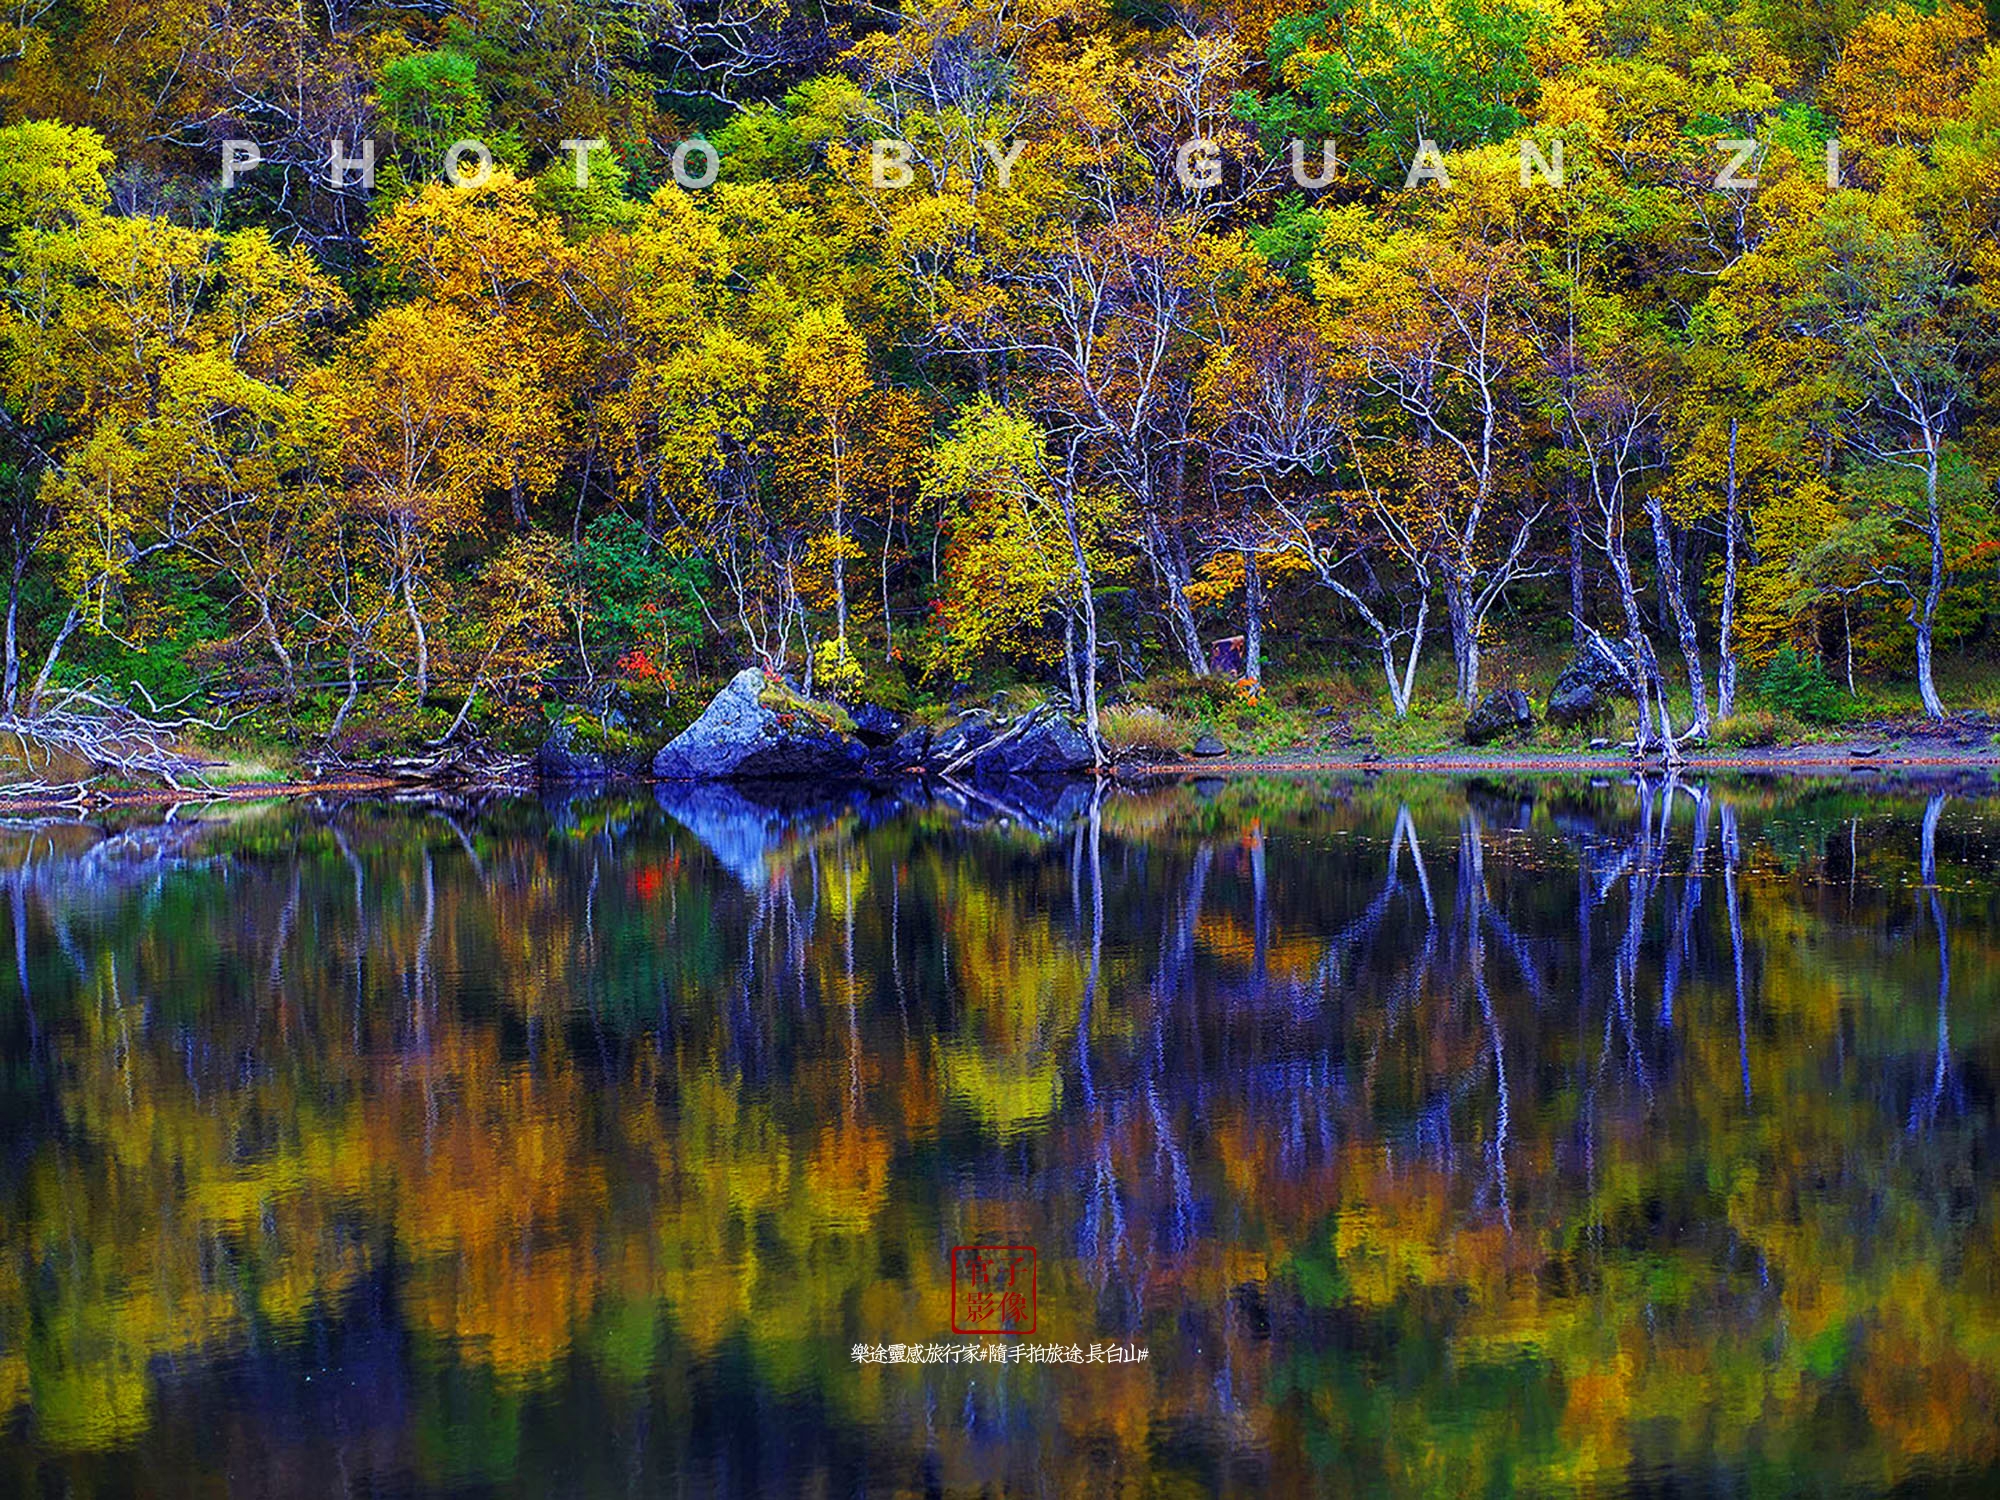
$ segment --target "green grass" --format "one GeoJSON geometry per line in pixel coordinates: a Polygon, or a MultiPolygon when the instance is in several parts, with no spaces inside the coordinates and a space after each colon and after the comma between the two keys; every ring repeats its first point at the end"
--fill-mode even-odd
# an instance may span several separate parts
{"type": "Polygon", "coordinates": [[[234,747],[220,751],[208,746],[200,753],[219,762],[205,767],[204,776],[209,785],[218,787],[285,783],[299,779],[300,768],[284,747],[258,746],[254,747],[234,747]]]}

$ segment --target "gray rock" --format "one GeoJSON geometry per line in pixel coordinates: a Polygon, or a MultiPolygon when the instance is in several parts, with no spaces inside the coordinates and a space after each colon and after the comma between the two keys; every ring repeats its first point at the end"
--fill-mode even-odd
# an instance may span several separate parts
{"type": "Polygon", "coordinates": [[[848,779],[861,773],[866,751],[845,727],[845,715],[827,705],[812,702],[778,689],[768,691],[762,670],[754,667],[742,670],[714,698],[700,716],[653,758],[653,775],[660,780],[716,781],[807,778],[848,779]]]}
{"type": "Polygon", "coordinates": [[[859,704],[849,707],[849,713],[855,727],[855,735],[863,744],[871,748],[887,746],[903,733],[906,723],[904,716],[875,704],[859,704]]]}
{"type": "Polygon", "coordinates": [[[1585,722],[1610,709],[1617,699],[1632,697],[1629,653],[1620,648],[1608,648],[1593,641],[1587,643],[1565,667],[1551,689],[1544,712],[1551,723],[1570,725],[1585,722]]]}
{"type": "Polygon", "coordinates": [[[1475,746],[1523,733],[1532,728],[1535,719],[1526,694],[1517,689],[1500,689],[1488,694],[1467,719],[1464,732],[1466,741],[1475,746]]]}
{"type": "Polygon", "coordinates": [[[1211,734],[1204,734],[1198,738],[1190,748],[1190,753],[1195,756],[1205,758],[1216,758],[1227,754],[1227,748],[1218,738],[1211,734]]]}
{"type": "Polygon", "coordinates": [[[932,735],[929,729],[918,726],[906,730],[890,744],[872,753],[870,758],[872,767],[880,773],[892,775],[914,769],[922,769],[930,762],[932,754],[932,735]]]}
{"type": "MultiPolygon", "coordinates": [[[[619,743],[627,738],[620,733],[593,733],[587,726],[580,728],[571,716],[557,721],[535,758],[537,780],[544,785],[598,782],[644,776],[648,757],[643,749],[619,743]]],[[[618,731],[622,726],[606,726],[618,731]]]]}
{"type": "Polygon", "coordinates": [[[1039,776],[1062,775],[1090,768],[1094,759],[1087,738],[1066,718],[1052,713],[1040,712],[1026,728],[1004,743],[997,741],[972,760],[973,775],[983,780],[1012,776],[1039,776]]]}
{"type": "Polygon", "coordinates": [[[975,709],[965,713],[937,734],[930,747],[930,761],[940,767],[947,765],[995,738],[996,728],[992,715],[986,711],[975,709]]]}

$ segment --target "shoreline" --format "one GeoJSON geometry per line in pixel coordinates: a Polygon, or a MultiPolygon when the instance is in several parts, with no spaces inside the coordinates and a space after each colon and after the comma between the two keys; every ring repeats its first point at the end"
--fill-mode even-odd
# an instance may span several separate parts
{"type": "MultiPolygon", "coordinates": [[[[1302,757],[1288,754],[1178,761],[1120,772],[1151,777],[1199,778],[1211,774],[1243,775],[1333,771],[1474,773],[1486,771],[1535,772],[1666,771],[1661,758],[1616,751],[1528,751],[1515,753],[1447,750],[1400,755],[1382,754],[1302,757]]],[[[2000,773],[2000,748],[1976,751],[1946,747],[1912,747],[1895,749],[1860,741],[1745,751],[1710,751],[1688,754],[1676,771],[1861,772],[1891,768],[1985,769],[2000,773]]]]}
{"type": "MultiPolygon", "coordinates": [[[[1664,762],[1617,751],[1497,751],[1445,750],[1409,754],[1228,756],[1113,767],[1106,780],[1137,786],[1158,782],[1327,773],[1467,775],[1485,773],[1578,774],[1665,773],[1664,762]]],[[[337,778],[233,783],[212,787],[140,787],[84,789],[68,796],[44,787],[19,795],[0,787],[0,813],[46,811],[98,812],[125,808],[288,799],[322,795],[382,797],[444,791],[529,794],[550,788],[514,778],[419,777],[355,774],[337,778]]],[[[1892,748],[1869,742],[1853,741],[1744,751],[1691,753],[1678,766],[1677,773],[1865,774],[1887,770],[1985,771],[2000,777],[2000,748],[1979,750],[1932,744],[1892,748]]],[[[647,776],[561,784],[571,790],[707,784],[661,782],[647,776]]]]}

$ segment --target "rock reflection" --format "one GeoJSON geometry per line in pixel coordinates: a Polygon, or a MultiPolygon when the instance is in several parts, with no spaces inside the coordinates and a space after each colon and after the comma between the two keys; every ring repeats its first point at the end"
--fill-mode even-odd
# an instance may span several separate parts
{"type": "Polygon", "coordinates": [[[1992,1175],[1997,869],[1983,790],[1906,794],[1842,784],[1491,784],[1388,778],[1242,783],[1105,796],[1085,788],[957,790],[931,802],[776,800],[735,791],[450,808],[326,803],[107,830],[59,823],[0,831],[14,958],[1,1007],[6,1212],[0,1232],[0,1489],[128,1489],[139,1475],[258,1491],[570,1491],[1180,1487],[1242,1493],[1614,1489],[1773,1475],[1781,1488],[1987,1475],[2000,1453],[2000,1208],[1992,1175]],[[950,1342],[949,1248],[972,1242],[1028,1243],[1040,1253],[1038,1342],[1146,1344],[1138,1366],[860,1365],[853,1346],[950,1342]]]}

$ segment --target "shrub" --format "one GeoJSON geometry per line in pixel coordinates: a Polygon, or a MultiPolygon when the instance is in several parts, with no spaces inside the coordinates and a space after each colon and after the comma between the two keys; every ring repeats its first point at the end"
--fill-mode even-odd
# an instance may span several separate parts
{"type": "Polygon", "coordinates": [[[623,705],[634,733],[657,744],[673,737],[705,707],[713,694],[690,681],[685,692],[677,691],[663,678],[624,684],[623,705]]]}
{"type": "Polygon", "coordinates": [[[1100,735],[1107,750],[1115,755],[1123,753],[1170,754],[1177,753],[1184,737],[1183,731],[1170,716],[1152,705],[1132,704],[1106,708],[1100,714],[1100,735]]]}
{"type": "Polygon", "coordinates": [[[1795,737],[1798,725],[1784,715],[1761,709],[1743,710],[1716,723],[1711,731],[1714,744],[1729,748],[1758,748],[1772,746],[1795,737]]]}
{"type": "Polygon", "coordinates": [[[707,582],[707,563],[699,557],[677,558],[656,547],[638,523],[614,511],[596,518],[586,529],[575,555],[576,579],[587,601],[584,627],[592,653],[612,654],[636,643],[655,661],[662,664],[700,641],[705,625],[699,601],[707,582]]]}
{"type": "Polygon", "coordinates": [[[850,650],[846,638],[842,636],[821,642],[814,654],[815,687],[822,695],[845,701],[853,701],[866,680],[866,674],[850,650]]]}
{"type": "Polygon", "coordinates": [[[1773,657],[1759,680],[1758,696],[1767,705],[1810,723],[1829,724],[1838,722],[1846,716],[1846,704],[1840,691],[1817,656],[1803,656],[1790,646],[1786,646],[1773,657]]]}

